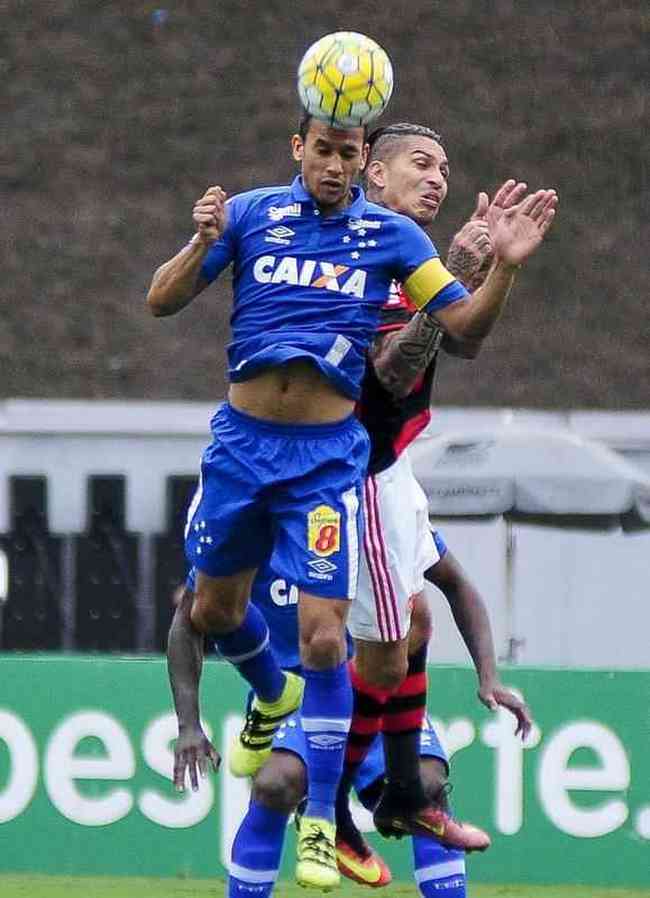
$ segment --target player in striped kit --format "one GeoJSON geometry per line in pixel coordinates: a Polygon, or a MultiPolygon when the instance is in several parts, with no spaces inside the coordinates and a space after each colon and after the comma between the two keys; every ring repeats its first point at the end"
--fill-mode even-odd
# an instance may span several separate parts
{"type": "MultiPolygon", "coordinates": [[[[364,550],[358,596],[347,623],[355,641],[355,659],[352,671],[355,705],[337,808],[337,825],[347,842],[359,844],[347,809],[346,790],[376,733],[383,731],[387,768],[386,787],[375,810],[375,825],[385,836],[425,831],[443,836],[449,823],[439,807],[431,804],[418,774],[419,733],[425,710],[426,689],[420,688],[425,676],[427,637],[416,640],[410,630],[411,610],[428,571],[434,571],[440,555],[429,529],[427,501],[411,470],[406,448],[429,423],[431,394],[439,349],[472,358],[478,353],[481,340],[456,342],[432,321],[420,315],[398,284],[383,310],[379,330],[371,351],[357,413],[371,435],[371,453],[364,491],[364,550]]],[[[432,223],[446,197],[450,165],[438,134],[419,125],[401,124],[380,129],[371,136],[366,175],[368,196],[405,214],[424,228],[432,223]]],[[[454,241],[446,264],[460,278],[476,286],[486,276],[492,253],[490,227],[518,204],[526,190],[525,183],[505,182],[490,203],[486,194],[480,194],[475,212],[454,241]]],[[[518,717],[519,729],[527,729],[525,706],[497,684],[492,641],[475,643],[470,637],[468,644],[481,679],[480,693],[488,707],[504,701],[518,717]]],[[[475,631],[490,633],[484,622],[475,631]]]]}

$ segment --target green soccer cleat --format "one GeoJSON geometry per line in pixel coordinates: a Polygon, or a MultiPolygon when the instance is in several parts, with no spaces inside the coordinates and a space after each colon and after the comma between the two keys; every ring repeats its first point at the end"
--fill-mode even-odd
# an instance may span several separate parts
{"type": "Polygon", "coordinates": [[[304,680],[296,674],[285,672],[285,686],[280,697],[275,702],[263,702],[256,696],[246,717],[243,729],[230,746],[228,761],[229,769],[233,776],[240,777],[254,776],[270,755],[273,738],[283,720],[300,706],[304,688],[304,680]]]}
{"type": "Polygon", "coordinates": [[[335,841],[336,826],[322,818],[302,817],[299,822],[297,850],[296,881],[300,886],[328,892],[340,885],[340,876],[337,865],[335,841]]]}

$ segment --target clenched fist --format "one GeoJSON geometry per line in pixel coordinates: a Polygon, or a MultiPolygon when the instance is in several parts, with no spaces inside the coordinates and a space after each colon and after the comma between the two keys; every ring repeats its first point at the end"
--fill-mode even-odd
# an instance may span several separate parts
{"type": "Polygon", "coordinates": [[[196,203],[193,210],[193,220],[197,228],[197,239],[209,246],[221,237],[227,225],[227,214],[225,203],[227,196],[224,190],[219,185],[210,187],[196,203]]]}

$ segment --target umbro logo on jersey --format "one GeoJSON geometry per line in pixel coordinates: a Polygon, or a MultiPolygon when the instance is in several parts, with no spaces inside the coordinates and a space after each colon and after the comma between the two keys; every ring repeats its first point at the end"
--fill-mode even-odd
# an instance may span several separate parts
{"type": "Polygon", "coordinates": [[[366,284],[367,272],[361,268],[353,269],[345,265],[307,259],[301,260],[291,256],[278,258],[271,255],[264,255],[256,260],[253,270],[253,277],[260,284],[280,284],[284,283],[297,286],[319,288],[363,298],[366,284]]]}
{"type": "Polygon", "coordinates": [[[300,217],[301,213],[301,203],[294,203],[286,206],[280,207],[271,206],[268,210],[268,217],[273,221],[280,221],[285,217],[300,217]]]}
{"type": "Polygon", "coordinates": [[[275,243],[283,245],[290,245],[291,241],[291,238],[295,236],[295,231],[288,227],[283,225],[280,225],[266,230],[265,242],[275,243]]]}

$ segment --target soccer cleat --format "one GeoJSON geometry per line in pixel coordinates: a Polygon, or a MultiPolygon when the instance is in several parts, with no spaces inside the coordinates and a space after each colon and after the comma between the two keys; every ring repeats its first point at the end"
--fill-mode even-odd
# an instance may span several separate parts
{"type": "Polygon", "coordinates": [[[256,695],[246,716],[244,727],[230,746],[228,761],[229,769],[233,776],[240,777],[254,776],[270,755],[273,738],[283,720],[300,706],[304,688],[304,680],[295,674],[286,671],[285,686],[280,697],[275,702],[263,702],[256,695]]]}
{"type": "Polygon", "coordinates": [[[344,876],[360,884],[375,888],[386,886],[392,881],[392,875],[388,866],[380,855],[376,853],[357,830],[358,839],[347,841],[337,833],[336,842],[336,854],[338,869],[344,876]]]}
{"type": "Polygon", "coordinates": [[[366,841],[352,819],[348,802],[337,801],[336,814],[336,853],[338,868],[343,875],[355,882],[375,888],[387,885],[392,881],[392,874],[384,861],[372,848],[366,841]]]}
{"type": "Polygon", "coordinates": [[[490,847],[491,841],[487,833],[477,827],[467,823],[459,823],[443,810],[429,806],[417,810],[405,809],[382,797],[373,815],[376,828],[382,836],[400,838],[405,835],[423,835],[435,838],[447,847],[460,849],[467,852],[484,851],[490,847]]]}
{"type": "Polygon", "coordinates": [[[335,843],[335,825],[323,819],[303,816],[295,821],[298,829],[296,880],[301,887],[318,889],[324,892],[330,891],[340,884],[340,875],[338,870],[335,843]]]}

